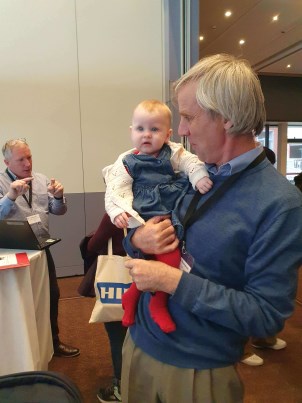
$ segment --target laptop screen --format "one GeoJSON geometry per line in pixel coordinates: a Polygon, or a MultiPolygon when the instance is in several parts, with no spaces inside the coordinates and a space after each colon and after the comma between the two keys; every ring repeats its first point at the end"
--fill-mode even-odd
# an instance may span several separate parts
{"type": "Polygon", "coordinates": [[[0,248],[11,249],[39,250],[43,249],[56,243],[62,239],[56,238],[43,239],[43,242],[37,238],[30,225],[27,221],[15,220],[0,220],[0,248]]]}

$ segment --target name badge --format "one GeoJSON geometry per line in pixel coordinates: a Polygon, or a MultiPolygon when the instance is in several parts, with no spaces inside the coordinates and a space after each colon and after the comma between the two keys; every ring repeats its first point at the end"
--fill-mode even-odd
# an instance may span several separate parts
{"type": "Polygon", "coordinates": [[[186,251],[185,247],[183,246],[181,249],[181,260],[179,268],[184,271],[188,273],[190,272],[192,268],[194,263],[194,259],[192,255],[186,251]]]}
{"type": "Polygon", "coordinates": [[[40,223],[41,221],[39,214],[35,214],[35,215],[28,216],[27,219],[28,223],[31,225],[36,223],[40,223]]]}

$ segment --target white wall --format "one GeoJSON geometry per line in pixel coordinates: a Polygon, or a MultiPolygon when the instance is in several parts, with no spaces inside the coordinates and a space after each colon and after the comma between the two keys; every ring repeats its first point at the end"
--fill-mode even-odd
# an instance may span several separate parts
{"type": "MultiPolygon", "coordinates": [[[[0,145],[10,138],[25,137],[32,149],[34,170],[56,178],[63,183],[68,202],[68,213],[62,217],[51,217],[51,233],[62,238],[62,242],[52,247],[59,275],[82,273],[82,261],[79,251],[79,242],[86,233],[96,228],[103,213],[102,203],[104,187],[100,169],[114,161],[119,153],[130,147],[129,128],[133,108],[143,98],[157,98],[164,101],[165,87],[164,12],[166,0],[0,0],[0,145]]],[[[0,168],[5,168],[1,157],[0,168]]]]}
{"type": "Polygon", "coordinates": [[[143,98],[153,98],[163,99],[164,74],[162,10],[164,6],[160,0],[0,0],[0,52],[1,56],[0,71],[0,134],[1,146],[8,138],[26,137],[33,152],[34,170],[56,177],[64,184],[66,193],[96,192],[105,190],[100,173],[102,167],[112,162],[121,151],[130,147],[128,128],[134,106],[143,98]]]}
{"type": "Polygon", "coordinates": [[[83,141],[84,173],[85,192],[104,190],[104,186],[100,179],[100,168],[112,163],[120,152],[131,147],[129,128],[133,108],[141,100],[145,98],[154,98],[163,99],[163,68],[162,29],[161,18],[162,6],[161,1],[139,0],[126,1],[121,0],[105,1],[83,0],[77,2],[79,65],[80,92],[83,141]]]}

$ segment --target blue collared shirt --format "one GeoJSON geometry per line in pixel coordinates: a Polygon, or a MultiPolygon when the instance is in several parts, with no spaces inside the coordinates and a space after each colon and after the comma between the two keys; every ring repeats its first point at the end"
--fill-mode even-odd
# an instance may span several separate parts
{"type": "Polygon", "coordinates": [[[257,147],[243,154],[242,154],[217,168],[216,164],[206,164],[206,167],[209,173],[213,175],[229,176],[244,169],[255,159],[260,155],[263,150],[262,144],[257,146],[257,147]]]}

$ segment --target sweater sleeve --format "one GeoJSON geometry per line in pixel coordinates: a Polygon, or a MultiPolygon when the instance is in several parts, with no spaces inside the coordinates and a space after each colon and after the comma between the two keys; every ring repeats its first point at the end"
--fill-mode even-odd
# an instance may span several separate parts
{"type": "Polygon", "coordinates": [[[124,153],[119,156],[115,163],[104,168],[102,172],[106,183],[105,202],[105,207],[106,211],[110,217],[112,224],[116,216],[126,211],[131,217],[129,220],[129,226],[134,227],[144,224],[145,222],[132,207],[133,199],[133,195],[132,188],[133,180],[125,168],[123,161],[124,156],[134,150],[130,150],[129,152],[124,153]]]}
{"type": "MultiPolygon", "coordinates": [[[[292,315],[294,309],[298,270],[302,263],[302,208],[297,207],[284,212],[268,223],[263,223],[255,235],[254,240],[248,251],[248,256],[245,263],[244,272],[245,281],[243,289],[236,289],[228,287],[190,273],[184,273],[176,290],[171,298],[178,304],[204,320],[212,321],[221,326],[226,327],[245,336],[264,337],[275,335],[283,328],[286,319],[292,315]]],[[[231,268],[225,267],[225,271],[231,271],[231,268]]]]}
{"type": "MultiPolygon", "coordinates": [[[[66,213],[67,209],[67,205],[65,197],[64,197],[61,199],[55,199],[55,198],[52,194],[48,192],[48,203],[49,211],[51,214],[58,215],[63,215],[66,213]]],[[[44,178],[46,179],[46,189],[47,189],[50,183],[50,181],[48,178],[44,178]]]]}
{"type": "Polygon", "coordinates": [[[171,155],[171,163],[174,169],[174,170],[183,172],[188,175],[190,183],[191,183],[194,189],[196,189],[196,183],[202,178],[209,175],[206,168],[204,163],[199,160],[197,156],[184,149],[184,147],[179,143],[169,142],[168,144],[170,147],[172,152],[171,155]]]}

